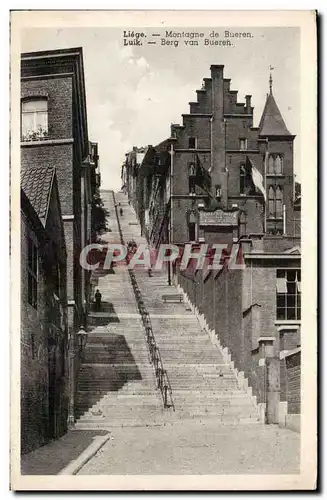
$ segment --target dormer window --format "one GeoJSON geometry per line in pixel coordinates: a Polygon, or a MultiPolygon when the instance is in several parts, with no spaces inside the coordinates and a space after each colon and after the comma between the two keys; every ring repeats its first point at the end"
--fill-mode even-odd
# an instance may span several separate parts
{"type": "Polygon", "coordinates": [[[196,137],[189,137],[188,141],[188,145],[189,149],[196,149],[196,137]]]}
{"type": "Polygon", "coordinates": [[[245,138],[240,138],[239,141],[239,147],[241,151],[247,150],[247,139],[245,138]]]}
{"type": "Polygon", "coordinates": [[[21,135],[22,141],[38,141],[48,139],[48,100],[45,98],[32,98],[23,100],[21,106],[21,135]]]}

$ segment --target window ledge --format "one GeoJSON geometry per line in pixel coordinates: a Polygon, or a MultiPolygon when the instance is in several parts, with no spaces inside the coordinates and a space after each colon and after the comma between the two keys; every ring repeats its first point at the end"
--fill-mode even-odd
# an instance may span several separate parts
{"type": "Polygon", "coordinates": [[[281,325],[295,325],[293,326],[299,325],[300,327],[301,323],[301,320],[275,320],[275,324],[276,326],[281,325]]]}
{"type": "Polygon", "coordinates": [[[71,144],[75,141],[74,140],[73,138],[68,138],[64,139],[49,139],[37,141],[25,141],[21,142],[21,147],[26,147],[43,146],[47,146],[65,144],[71,144]]]}

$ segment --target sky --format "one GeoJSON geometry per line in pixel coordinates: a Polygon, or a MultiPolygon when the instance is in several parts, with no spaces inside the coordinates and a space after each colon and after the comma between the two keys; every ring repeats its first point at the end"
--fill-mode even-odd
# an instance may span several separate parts
{"type": "MultiPolygon", "coordinates": [[[[245,94],[251,94],[254,111],[254,126],[258,125],[269,88],[269,66],[273,67],[273,93],[290,133],[296,135],[294,160],[296,180],[300,180],[300,84],[300,33],[298,28],[242,28],[242,31],[251,31],[252,38],[233,39],[233,47],[213,46],[187,46],[180,42],[178,47],[162,45],[159,37],[157,45],[123,46],[123,28],[84,28],[36,28],[24,30],[21,41],[21,52],[77,47],[83,47],[89,139],[99,144],[99,148],[102,188],[119,190],[121,186],[120,178],[121,168],[126,153],[134,146],[155,145],[170,136],[170,123],[182,123],[181,113],[189,113],[189,101],[196,101],[196,90],[201,88],[203,77],[210,77],[210,64],[224,64],[224,78],[231,78],[231,89],[238,90],[238,101],[243,103],[245,94]]],[[[175,26],[174,31],[203,31],[207,39],[214,28],[179,28],[175,26]]],[[[150,40],[153,31],[165,35],[165,28],[145,29],[143,31],[150,40]]],[[[222,34],[226,28],[216,27],[216,31],[222,34]]]]}

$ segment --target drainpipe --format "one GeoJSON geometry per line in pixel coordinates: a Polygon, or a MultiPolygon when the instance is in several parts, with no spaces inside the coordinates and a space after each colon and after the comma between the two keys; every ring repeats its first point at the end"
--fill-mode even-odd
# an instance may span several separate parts
{"type": "Polygon", "coordinates": [[[283,235],[286,235],[286,206],[284,203],[283,208],[283,235]]]}
{"type": "Polygon", "coordinates": [[[74,428],[75,424],[75,364],[75,341],[73,332],[71,332],[68,340],[69,344],[68,349],[68,359],[69,367],[68,365],[69,373],[69,401],[67,425],[68,429],[74,428]]]}

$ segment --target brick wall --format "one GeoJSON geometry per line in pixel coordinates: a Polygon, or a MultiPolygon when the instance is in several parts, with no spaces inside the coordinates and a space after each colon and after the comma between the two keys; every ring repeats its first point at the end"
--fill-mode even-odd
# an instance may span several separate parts
{"type": "Polygon", "coordinates": [[[72,77],[62,77],[58,78],[52,78],[32,80],[22,80],[21,85],[21,98],[30,97],[39,94],[43,94],[48,97],[48,127],[49,137],[52,139],[63,139],[72,138],[72,77]]]}
{"type": "MultiPolygon", "coordinates": [[[[36,235],[23,214],[21,221],[21,449],[22,454],[45,443],[48,437],[48,373],[47,344],[47,334],[44,330],[45,318],[45,280],[43,272],[39,273],[37,298],[38,302],[37,310],[28,303],[28,291],[27,284],[28,280],[27,265],[27,238],[30,237],[37,243],[36,235]]],[[[39,257],[39,269],[42,270],[41,260],[39,257]]]]}
{"type": "Polygon", "coordinates": [[[289,414],[301,414],[301,351],[297,350],[298,351],[285,357],[281,361],[281,401],[287,401],[288,411],[289,414]]]}
{"type": "MultiPolygon", "coordinates": [[[[74,316],[70,315],[70,328],[76,330],[84,320],[83,315],[83,294],[81,282],[81,273],[79,263],[79,257],[81,249],[81,165],[82,159],[80,147],[81,139],[78,135],[79,128],[77,102],[73,87],[72,77],[59,76],[34,80],[30,77],[22,80],[21,93],[22,98],[37,95],[46,95],[48,99],[48,117],[49,139],[55,139],[72,140],[72,143],[64,143],[54,144],[46,140],[42,144],[24,143],[21,148],[21,166],[22,170],[39,166],[50,166],[56,168],[62,216],[74,216],[74,220],[65,220],[64,225],[67,250],[67,292],[68,300],[75,300],[74,316]]],[[[86,220],[88,215],[86,210],[84,216],[86,220]]]]}
{"type": "Polygon", "coordinates": [[[59,295],[61,304],[66,304],[66,262],[64,245],[58,222],[58,213],[54,205],[56,201],[53,196],[50,201],[48,223],[51,227],[50,232],[45,231],[41,241],[40,229],[35,231],[27,216],[23,212],[21,219],[21,452],[25,453],[44,444],[51,438],[61,436],[66,430],[68,399],[67,388],[65,383],[66,369],[67,327],[67,315],[65,307],[53,309],[53,292],[59,295]],[[37,309],[28,303],[28,286],[27,255],[28,238],[32,238],[38,249],[37,309]],[[51,270],[59,265],[60,269],[60,281],[58,290],[54,288],[54,282],[51,270]],[[52,223],[57,217],[57,224],[52,223]],[[61,261],[55,260],[58,255],[61,261]]]}

